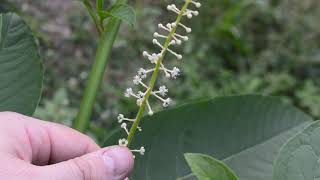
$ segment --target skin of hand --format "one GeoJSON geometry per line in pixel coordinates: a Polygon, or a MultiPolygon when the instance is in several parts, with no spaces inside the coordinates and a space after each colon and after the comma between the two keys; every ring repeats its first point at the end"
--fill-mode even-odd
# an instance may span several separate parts
{"type": "Polygon", "coordinates": [[[100,148],[96,143],[87,136],[80,133],[70,128],[61,125],[43,121],[12,112],[0,112],[0,179],[7,180],[125,180],[133,167],[134,161],[132,153],[125,147],[113,146],[104,148],[100,148]]]}

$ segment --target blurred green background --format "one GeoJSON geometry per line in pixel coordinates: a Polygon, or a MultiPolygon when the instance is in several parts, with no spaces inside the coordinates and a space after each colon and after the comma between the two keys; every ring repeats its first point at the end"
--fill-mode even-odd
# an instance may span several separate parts
{"type": "MultiPolygon", "coordinates": [[[[171,59],[165,59],[169,64],[179,66],[183,69],[183,75],[177,80],[168,82],[169,93],[178,105],[200,98],[239,94],[255,93],[279,96],[316,118],[320,119],[320,21],[320,0],[203,0],[200,16],[196,19],[186,22],[193,30],[188,43],[181,50],[185,57],[182,64],[171,59]]],[[[97,42],[97,33],[90,19],[79,1],[73,0],[0,0],[0,11],[15,11],[22,15],[32,28],[38,38],[45,66],[45,79],[42,99],[35,116],[39,118],[70,125],[76,114],[95,51],[97,42]]],[[[147,63],[140,54],[144,50],[154,50],[151,41],[158,22],[166,23],[175,17],[164,9],[172,0],[153,1],[149,0],[131,0],[131,5],[136,9],[138,24],[133,29],[126,25],[122,25],[102,87],[97,100],[89,133],[101,141],[107,136],[111,129],[116,128],[116,117],[119,112],[134,115],[137,109],[134,102],[123,97],[123,90],[131,85],[131,80],[137,69],[147,63]]]]}

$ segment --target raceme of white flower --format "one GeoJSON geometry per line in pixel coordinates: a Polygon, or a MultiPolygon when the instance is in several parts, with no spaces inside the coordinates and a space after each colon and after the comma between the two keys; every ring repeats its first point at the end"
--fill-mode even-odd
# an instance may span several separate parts
{"type": "MultiPolygon", "coordinates": [[[[154,113],[149,102],[149,97],[153,97],[159,100],[165,108],[172,103],[172,99],[167,97],[168,89],[166,86],[162,85],[158,89],[154,89],[155,82],[157,78],[158,72],[162,72],[167,79],[176,79],[182,73],[178,67],[168,68],[163,64],[164,55],[168,52],[174,56],[180,61],[183,56],[170,48],[174,46],[180,45],[184,42],[189,40],[188,36],[176,33],[177,29],[181,28],[187,33],[191,33],[192,29],[181,23],[182,17],[185,16],[190,19],[194,16],[198,16],[199,12],[195,10],[188,9],[188,4],[193,4],[197,8],[201,8],[201,3],[194,0],[184,0],[185,2],[184,6],[179,10],[175,4],[168,5],[166,10],[176,13],[178,16],[175,22],[164,24],[159,23],[158,28],[163,33],[155,32],[153,35],[153,44],[160,48],[160,53],[150,53],[144,50],[142,54],[151,64],[154,64],[154,68],[148,69],[140,68],[137,73],[133,78],[133,84],[144,90],[141,90],[136,92],[131,88],[127,88],[123,96],[130,98],[131,97],[136,99],[136,103],[140,108],[139,112],[142,111],[142,113],[138,113],[137,117],[133,119],[127,118],[122,114],[117,115],[118,121],[121,125],[121,128],[128,134],[128,138],[119,139],[119,145],[124,146],[129,146],[130,142],[135,131],[135,129],[142,131],[142,127],[139,127],[139,123],[141,116],[146,106],[151,117],[154,113]],[[149,83],[144,82],[148,79],[148,75],[151,75],[149,83]],[[133,123],[130,130],[128,128],[128,123],[133,123]],[[166,41],[163,45],[159,42],[162,40],[166,41]]],[[[142,147],[139,149],[135,149],[130,151],[144,155],[146,148],[142,147]]]]}

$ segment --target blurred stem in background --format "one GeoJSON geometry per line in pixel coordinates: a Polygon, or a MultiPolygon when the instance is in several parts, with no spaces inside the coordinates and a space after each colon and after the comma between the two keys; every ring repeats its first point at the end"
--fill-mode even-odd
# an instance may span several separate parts
{"type": "MultiPolygon", "coordinates": [[[[101,34],[99,38],[99,42],[94,61],[84,93],[80,106],[80,108],[76,118],[73,123],[73,128],[77,129],[77,130],[82,132],[86,132],[89,126],[91,116],[96,99],[97,93],[100,88],[108,61],[111,53],[114,42],[118,33],[121,21],[119,19],[112,17],[107,24],[105,30],[101,34]]],[[[118,0],[114,3],[119,4],[123,4],[127,3],[127,0],[118,0]]],[[[93,8],[89,8],[89,14],[94,13],[93,8]]],[[[96,18],[93,22],[98,23],[95,25],[100,27],[98,22],[96,18]]],[[[85,4],[89,1],[85,0],[82,2],[85,4]]],[[[95,18],[97,15],[93,14],[95,18]]]]}
{"type": "Polygon", "coordinates": [[[142,2],[143,4],[142,0],[136,0],[135,6],[137,17],[140,17],[142,14],[142,2]]]}

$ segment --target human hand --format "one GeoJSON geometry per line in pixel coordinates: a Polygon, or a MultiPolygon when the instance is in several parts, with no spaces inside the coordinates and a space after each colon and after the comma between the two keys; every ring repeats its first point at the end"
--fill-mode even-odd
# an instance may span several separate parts
{"type": "Polygon", "coordinates": [[[126,178],[133,167],[134,162],[132,153],[125,147],[114,146],[101,149],[99,146],[88,137],[76,131],[58,124],[42,121],[15,113],[9,112],[0,112],[0,179],[7,180],[122,180],[126,178]]]}

